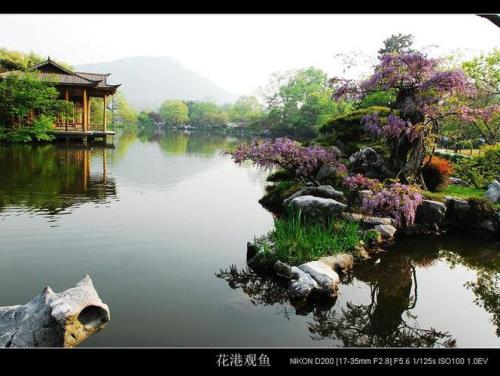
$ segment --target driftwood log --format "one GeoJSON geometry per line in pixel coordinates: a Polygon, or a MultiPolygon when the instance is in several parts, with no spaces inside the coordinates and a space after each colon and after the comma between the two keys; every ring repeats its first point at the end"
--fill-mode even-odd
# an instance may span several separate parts
{"type": "Polygon", "coordinates": [[[74,347],[91,335],[103,329],[110,320],[110,313],[107,305],[102,302],[97,293],[89,276],[85,275],[74,287],[56,294],[48,285],[40,294],[24,305],[0,307],[0,347],[74,347]]]}

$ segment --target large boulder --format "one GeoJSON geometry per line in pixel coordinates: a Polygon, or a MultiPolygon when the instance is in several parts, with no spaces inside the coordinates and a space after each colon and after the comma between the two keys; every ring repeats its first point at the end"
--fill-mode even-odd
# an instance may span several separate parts
{"type": "Polygon", "coordinates": [[[496,203],[500,201],[500,183],[496,180],[494,180],[488,187],[488,189],[485,194],[486,199],[487,198],[494,203],[496,203]]]}
{"type": "Polygon", "coordinates": [[[372,147],[366,147],[353,154],[349,157],[349,161],[351,165],[351,170],[354,172],[361,173],[365,176],[369,178],[382,178],[390,176],[390,171],[386,167],[383,159],[372,147]]]}
{"type": "Polygon", "coordinates": [[[289,297],[292,299],[306,299],[311,292],[319,287],[317,282],[307,273],[297,267],[291,267],[291,283],[289,284],[288,291],[289,297]]]}
{"type": "Polygon", "coordinates": [[[343,192],[335,190],[332,186],[328,185],[321,185],[316,187],[306,187],[301,189],[286,199],[283,203],[285,207],[289,205],[290,201],[297,197],[309,195],[317,197],[328,198],[333,199],[340,202],[344,203],[348,202],[343,192]]]}
{"type": "Polygon", "coordinates": [[[317,283],[318,287],[316,288],[319,293],[324,295],[331,296],[335,296],[337,292],[340,281],[339,275],[331,268],[323,262],[317,261],[313,261],[300,265],[298,268],[312,277],[317,283]]]}
{"type": "Polygon", "coordinates": [[[446,219],[447,223],[453,227],[457,227],[458,225],[467,224],[469,217],[470,203],[466,200],[448,196],[445,196],[446,212],[446,219]]]}
{"type": "Polygon", "coordinates": [[[292,199],[289,203],[289,205],[293,210],[300,211],[303,216],[307,218],[317,219],[322,220],[333,217],[347,209],[348,206],[333,199],[322,198],[309,195],[301,196],[292,199]]]}
{"type": "Polygon", "coordinates": [[[446,215],[446,205],[440,202],[429,200],[424,199],[417,209],[415,220],[416,224],[431,228],[433,229],[438,228],[442,225],[446,215]]]}
{"type": "Polygon", "coordinates": [[[335,185],[338,181],[339,180],[338,175],[338,169],[333,166],[325,165],[320,168],[315,176],[315,180],[321,184],[328,185],[335,185]]]}
{"type": "Polygon", "coordinates": [[[110,320],[110,314],[108,306],[101,301],[95,289],[89,276],[85,275],[74,287],[61,292],[56,293],[48,286],[37,296],[25,305],[20,305],[0,307],[0,347],[74,347],[91,335],[103,329],[110,320]]]}

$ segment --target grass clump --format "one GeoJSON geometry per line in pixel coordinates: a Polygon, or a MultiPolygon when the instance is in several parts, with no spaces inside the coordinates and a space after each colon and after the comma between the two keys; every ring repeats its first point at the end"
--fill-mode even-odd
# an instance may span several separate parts
{"type": "Polygon", "coordinates": [[[300,213],[295,214],[290,214],[282,218],[275,219],[275,228],[271,235],[274,246],[273,258],[292,265],[297,265],[306,262],[319,259],[321,257],[352,251],[360,242],[359,227],[358,223],[335,219],[330,219],[326,224],[306,222],[302,219],[300,213]]]}

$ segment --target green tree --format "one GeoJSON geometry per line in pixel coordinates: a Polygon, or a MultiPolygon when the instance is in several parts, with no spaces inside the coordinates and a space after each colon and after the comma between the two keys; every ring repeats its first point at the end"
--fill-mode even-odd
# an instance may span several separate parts
{"type": "Polygon", "coordinates": [[[399,33],[392,35],[388,38],[383,41],[384,46],[380,50],[379,48],[378,54],[381,55],[388,53],[394,53],[411,52],[412,50],[411,48],[413,44],[414,36],[411,34],[405,34],[399,33]]]}
{"type": "Polygon", "coordinates": [[[115,95],[113,95],[108,103],[107,109],[108,109],[110,116],[111,123],[115,124],[121,121],[125,125],[131,125],[137,123],[137,114],[135,110],[131,108],[126,99],[124,95],[121,91],[117,91],[115,95]]]}
{"type": "MultiPolygon", "coordinates": [[[[33,52],[25,53],[22,52],[9,50],[5,48],[0,48],[0,73],[2,72],[16,70],[26,70],[31,67],[37,64],[44,62],[46,58],[33,52]]],[[[62,62],[57,61],[57,63],[71,70],[73,69],[69,64],[62,62]]]]}
{"type": "Polygon", "coordinates": [[[302,133],[315,133],[319,125],[331,117],[338,116],[351,109],[345,102],[339,103],[329,103],[333,90],[328,84],[326,73],[319,69],[311,67],[281,74],[277,73],[273,75],[266,88],[262,89],[261,93],[266,106],[266,118],[264,123],[276,129],[302,133]]]}
{"type": "Polygon", "coordinates": [[[64,115],[69,114],[70,108],[70,104],[63,100],[60,100],[58,91],[51,82],[39,79],[27,73],[21,75],[15,74],[9,75],[0,79],[0,128],[9,129],[2,132],[1,138],[13,141],[30,141],[34,138],[40,140],[45,140],[50,138],[47,132],[51,129],[57,115],[64,115]]]}
{"type": "Polygon", "coordinates": [[[160,115],[165,122],[165,124],[170,126],[187,124],[189,121],[189,111],[188,107],[184,102],[177,100],[167,100],[162,103],[159,111],[160,115]]]}
{"type": "Polygon", "coordinates": [[[218,106],[214,102],[200,101],[191,101],[187,103],[189,115],[189,121],[190,125],[200,127],[221,127],[227,125],[229,120],[228,115],[224,109],[218,106]]]}
{"type": "Polygon", "coordinates": [[[462,68],[474,82],[477,93],[473,98],[464,98],[464,102],[469,108],[469,112],[476,116],[461,116],[462,124],[466,127],[472,128],[473,132],[484,139],[488,144],[493,145],[500,141],[500,49],[495,49],[488,54],[483,54],[463,63],[462,68]]]}
{"type": "Polygon", "coordinates": [[[229,120],[232,122],[241,122],[248,123],[256,120],[261,117],[263,113],[263,109],[261,104],[255,96],[241,96],[235,103],[229,106],[228,111],[229,120]]]}
{"type": "Polygon", "coordinates": [[[154,121],[149,115],[146,111],[141,111],[137,116],[137,124],[142,127],[148,128],[149,127],[153,127],[155,126],[155,122],[154,121]]]}

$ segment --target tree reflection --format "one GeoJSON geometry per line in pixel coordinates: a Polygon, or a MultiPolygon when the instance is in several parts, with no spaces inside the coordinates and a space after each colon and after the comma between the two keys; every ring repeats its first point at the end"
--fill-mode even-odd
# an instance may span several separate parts
{"type": "Polygon", "coordinates": [[[464,285],[473,292],[475,296],[475,303],[483,308],[492,315],[492,322],[496,327],[496,333],[500,338],[500,254],[497,252],[481,252],[458,254],[445,250],[441,250],[440,256],[449,262],[450,266],[463,265],[475,271],[477,276],[476,281],[469,281],[464,285]]]}
{"type": "MultiPolygon", "coordinates": [[[[416,273],[410,257],[388,253],[383,255],[378,263],[368,262],[355,266],[352,280],[362,281],[368,286],[369,296],[369,304],[356,304],[348,301],[344,307],[335,307],[335,300],[310,299],[305,302],[289,302],[285,282],[271,275],[262,274],[248,268],[240,270],[233,266],[216,274],[220,278],[226,280],[232,289],[241,288],[250,298],[253,304],[271,305],[276,304],[286,305],[292,304],[298,314],[311,314],[312,320],[306,324],[312,339],[321,340],[328,338],[341,341],[344,346],[357,347],[388,347],[455,347],[455,340],[447,333],[431,328],[421,328],[416,317],[411,311],[415,306],[417,298],[416,273]]],[[[344,285],[351,283],[350,277],[343,280],[344,285]]]]}
{"type": "Polygon", "coordinates": [[[318,340],[326,337],[341,340],[344,346],[353,347],[444,347],[454,347],[456,343],[447,332],[442,332],[432,328],[426,329],[420,328],[417,318],[411,311],[415,306],[417,297],[416,273],[411,261],[407,256],[395,254],[385,254],[380,259],[379,264],[367,263],[360,265],[354,269],[354,278],[363,281],[369,286],[370,296],[370,304],[354,304],[348,301],[345,306],[338,311],[334,310],[315,315],[312,322],[307,326],[313,338],[318,340]]]}

